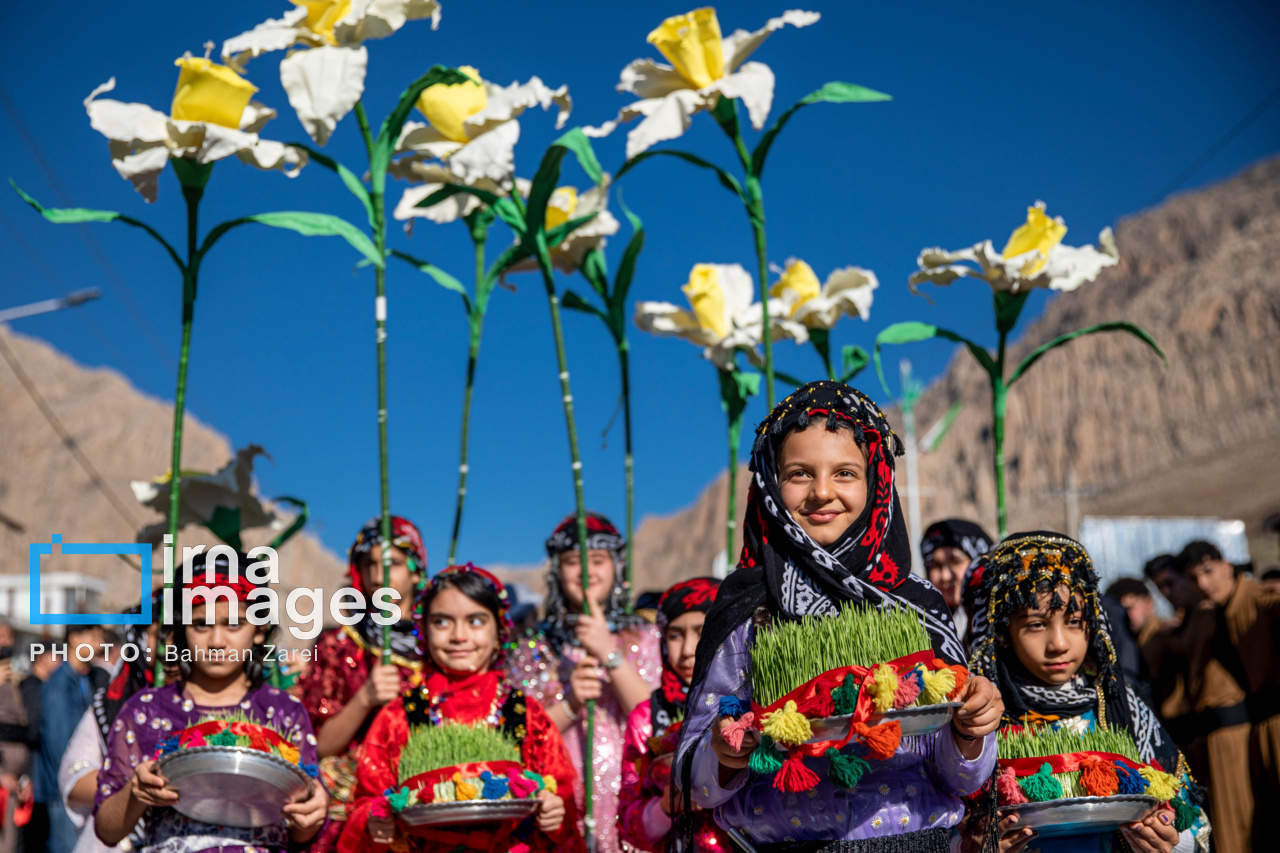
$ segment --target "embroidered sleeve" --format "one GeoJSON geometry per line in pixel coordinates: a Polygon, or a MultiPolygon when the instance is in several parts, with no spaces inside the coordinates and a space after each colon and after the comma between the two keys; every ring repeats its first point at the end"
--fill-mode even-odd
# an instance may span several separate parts
{"type": "Polygon", "coordinates": [[[555,777],[557,784],[557,793],[564,801],[566,814],[558,832],[547,834],[556,847],[566,853],[585,853],[585,843],[578,827],[579,818],[575,795],[578,777],[560,733],[538,701],[526,697],[526,721],[528,736],[522,743],[522,757],[527,767],[542,775],[555,777]]]}
{"type": "Polygon", "coordinates": [[[387,788],[396,788],[399,782],[398,771],[399,757],[408,739],[408,728],[401,699],[397,698],[382,708],[375,717],[360,750],[354,800],[347,808],[347,820],[338,840],[337,849],[342,853],[360,853],[364,851],[384,851],[388,846],[375,844],[368,831],[368,824],[374,804],[387,788]]]}
{"type": "Polygon", "coordinates": [[[663,849],[661,842],[671,829],[672,821],[661,809],[661,792],[645,775],[648,763],[648,742],[652,729],[650,700],[646,700],[638,705],[628,717],[625,734],[619,806],[619,835],[622,840],[642,850],[657,851],[663,849]]]}
{"type": "Polygon", "coordinates": [[[318,731],[328,719],[341,711],[368,675],[362,652],[338,630],[324,633],[313,650],[314,658],[311,666],[299,679],[300,699],[310,715],[313,728],[318,731]]]}

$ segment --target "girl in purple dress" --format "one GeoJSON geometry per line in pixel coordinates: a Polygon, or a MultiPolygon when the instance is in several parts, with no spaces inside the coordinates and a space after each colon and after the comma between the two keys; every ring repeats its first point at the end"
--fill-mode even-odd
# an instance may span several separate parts
{"type": "MultiPolygon", "coordinates": [[[[272,626],[254,626],[246,620],[250,594],[258,587],[242,574],[232,583],[226,558],[220,554],[214,561],[215,582],[206,584],[203,554],[192,559],[194,586],[228,586],[238,598],[233,605],[224,597],[215,597],[211,606],[198,596],[192,608],[190,624],[176,627],[174,641],[182,677],[170,686],[142,689],[126,702],[111,727],[106,757],[99,775],[94,807],[95,829],[100,840],[109,846],[118,844],[145,818],[141,850],[147,853],[259,853],[280,853],[307,844],[322,828],[329,798],[321,784],[311,784],[304,799],[285,805],[279,821],[266,827],[244,829],[207,824],[187,818],[173,809],[179,795],[156,770],[154,758],[163,740],[211,715],[242,713],[273,729],[298,748],[300,766],[316,767],[316,742],[306,711],[297,699],[264,683],[264,655],[272,626]],[[213,624],[205,624],[207,605],[214,608],[213,624]],[[238,613],[238,624],[230,624],[232,606],[238,613]]],[[[240,567],[252,562],[241,554],[240,567]]]]}
{"type": "Polygon", "coordinates": [[[783,401],[758,428],[751,461],[753,480],[744,523],[744,549],[738,565],[721,586],[702,631],[676,766],[687,801],[714,810],[717,822],[760,850],[947,852],[953,830],[965,810],[961,798],[975,791],[991,774],[996,762],[995,735],[1002,707],[996,688],[986,678],[970,677],[956,698],[963,703],[951,725],[931,735],[904,738],[894,756],[875,764],[852,789],[835,784],[826,758],[809,758],[804,763],[820,778],[816,787],[800,794],[776,790],[772,776],[753,774],[747,767],[758,737],[751,731],[735,751],[720,730],[732,720],[719,713],[721,697],[734,697],[748,709],[751,701],[751,650],[757,624],[833,614],[843,605],[896,606],[914,612],[927,626],[936,656],[949,664],[964,663],[964,654],[943,598],[927,581],[910,574],[911,550],[894,485],[893,457],[903,450],[877,406],[863,394],[841,383],[826,381],[807,384],[783,401]]]}

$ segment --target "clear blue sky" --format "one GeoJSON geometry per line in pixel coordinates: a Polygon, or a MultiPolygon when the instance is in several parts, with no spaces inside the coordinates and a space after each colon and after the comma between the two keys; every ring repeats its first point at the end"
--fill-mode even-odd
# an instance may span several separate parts
{"type": "MultiPolygon", "coordinates": [[[[990,236],[999,246],[1036,198],[1067,219],[1069,243],[1093,242],[1100,228],[1153,203],[1161,189],[1280,83],[1277,8],[1269,2],[883,4],[818,1],[819,25],[776,33],[756,56],[778,75],[774,114],[828,80],[846,80],[893,94],[892,104],[811,107],[796,118],[775,148],[766,178],[770,259],[803,256],[823,278],[833,267],[855,264],[874,269],[881,281],[869,323],[847,319],[834,332],[835,344],[870,344],[878,328],[903,319],[930,320],[987,340],[993,324],[984,286],[968,283],[914,298],[905,285],[918,251],[927,244],[958,248],[990,236]]],[[[193,412],[241,445],[259,442],[274,455],[258,472],[264,495],[293,494],[311,501],[315,531],[340,554],[378,505],[371,270],[354,270],[354,252],[340,242],[247,227],[228,237],[204,264],[190,371],[193,412]]],[[[130,4],[20,4],[12,9],[0,78],[40,149],[77,205],[120,210],[147,219],[178,243],[183,235],[181,194],[171,172],[164,174],[158,204],[147,206],[110,167],[106,141],[90,128],[80,100],[114,74],[118,96],[167,110],[176,79],[173,59],[282,13],[286,2],[163,3],[139,0],[130,4]]],[[[479,372],[472,440],[472,480],[460,556],[480,563],[536,561],[547,532],[573,505],[546,301],[538,277],[525,275],[492,300],[479,372]]],[[[389,40],[371,43],[366,103],[379,121],[405,85],[432,63],[476,65],[487,78],[503,83],[532,76],[570,86],[576,105],[570,124],[597,124],[629,100],[613,90],[621,67],[638,56],[657,56],[643,38],[666,15],[687,11],[683,3],[445,2],[441,28],[413,22],[389,40]]],[[[85,286],[103,286],[105,297],[79,311],[20,321],[17,330],[43,338],[84,364],[113,366],[149,395],[172,399],[182,300],[177,273],[148,238],[123,226],[95,226],[95,236],[139,307],[141,322],[73,229],[46,224],[6,189],[0,196],[0,304],[14,304],[85,286]],[[14,231],[52,273],[53,281],[29,257],[14,231]]],[[[422,524],[434,568],[443,565],[453,507],[467,326],[457,298],[408,268],[390,268],[391,491],[394,510],[422,524]]],[[[633,328],[638,510],[641,515],[685,507],[725,465],[724,425],[713,370],[685,341],[648,338],[633,328]]],[[[684,301],[678,289],[695,261],[755,263],[741,207],[703,171],[655,160],[622,181],[626,201],[646,222],[650,236],[633,291],[634,298],[684,301]]],[[[566,326],[590,505],[621,520],[623,504],[621,424],[601,443],[618,395],[615,361],[605,330],[595,319],[570,314],[566,326]]],[[[201,213],[206,225],[247,213],[283,209],[322,210],[359,219],[359,210],[329,172],[313,165],[294,181],[227,161],[215,169],[201,213]]],[[[1223,178],[1280,148],[1280,106],[1274,106],[1188,182],[1185,189],[1223,178]]],[[[462,227],[420,223],[410,239],[396,232],[393,243],[468,277],[471,248],[462,227]]],[[[6,117],[0,143],[4,174],[48,204],[56,194],[6,117]]],[[[279,85],[277,53],[249,65],[261,99],[281,111],[264,135],[290,141],[304,136],[279,85]]],[[[553,133],[551,116],[528,113],[517,152],[518,170],[529,176],[553,133]]],[[[678,144],[728,165],[732,152],[707,115],[678,144]]],[[[784,5],[744,1],[719,8],[723,28],[757,28],[784,5]]],[[[340,126],[327,151],[360,171],[363,153],[351,118],[340,126]]],[[[816,378],[814,352],[784,342],[777,350],[784,370],[816,378]]],[[[919,345],[909,350],[919,373],[935,377],[945,366],[951,348],[919,345]]],[[[622,161],[623,133],[596,146],[611,171],[622,161]]],[[[167,447],[156,446],[153,469],[136,475],[160,475],[168,466],[167,447]]],[[[765,414],[758,398],[746,413],[749,427],[765,414]]],[[[866,373],[860,384],[878,400],[883,392],[866,373]]]]}

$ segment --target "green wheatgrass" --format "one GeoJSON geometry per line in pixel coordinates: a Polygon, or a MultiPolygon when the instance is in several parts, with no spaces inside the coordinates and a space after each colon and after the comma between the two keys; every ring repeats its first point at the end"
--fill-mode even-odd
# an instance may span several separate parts
{"type": "MultiPolygon", "coordinates": [[[[1036,729],[1000,730],[997,741],[998,759],[1014,759],[1037,758],[1081,752],[1103,752],[1121,755],[1137,763],[1142,763],[1136,745],[1128,732],[1117,730],[1091,730],[1080,734],[1063,729],[1053,730],[1045,725],[1036,729]]],[[[1052,774],[1062,785],[1065,799],[1091,796],[1079,785],[1080,771],[1052,774]]]]}
{"type": "Polygon", "coordinates": [[[469,763],[496,761],[520,762],[520,751],[517,742],[501,730],[484,724],[474,726],[452,723],[446,723],[440,726],[422,725],[413,728],[401,754],[399,764],[399,778],[402,782],[411,777],[440,768],[469,763]]]}
{"type": "Polygon", "coordinates": [[[851,604],[835,615],[804,618],[757,630],[751,654],[752,664],[751,678],[753,702],[767,706],[802,684],[827,671],[854,665],[867,667],[932,648],[932,643],[922,619],[910,611],[900,608],[874,608],[851,604]]]}

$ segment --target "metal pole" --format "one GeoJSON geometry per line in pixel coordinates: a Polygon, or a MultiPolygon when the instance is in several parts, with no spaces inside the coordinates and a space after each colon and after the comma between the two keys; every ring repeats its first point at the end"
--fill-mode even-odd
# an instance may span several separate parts
{"type": "Polygon", "coordinates": [[[918,447],[915,428],[914,405],[918,397],[918,389],[912,377],[910,360],[903,359],[899,362],[902,393],[901,406],[903,425],[907,482],[908,528],[916,575],[927,576],[919,547],[922,532],[921,521],[920,490],[918,480],[918,447]]]}
{"type": "Polygon", "coordinates": [[[101,291],[97,288],[89,288],[74,292],[62,298],[50,299],[6,309],[0,311],[0,323],[77,306],[83,303],[100,297],[101,291]]]}

